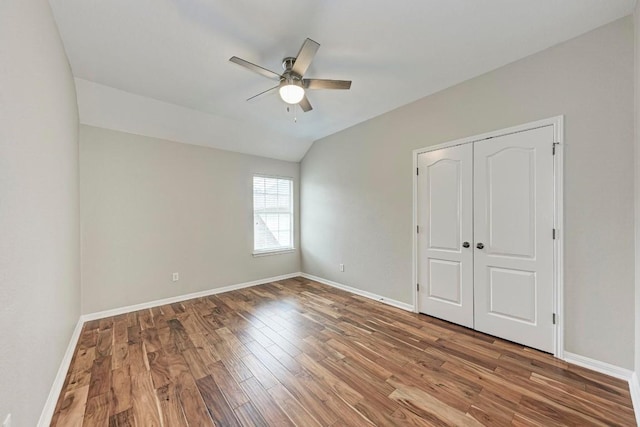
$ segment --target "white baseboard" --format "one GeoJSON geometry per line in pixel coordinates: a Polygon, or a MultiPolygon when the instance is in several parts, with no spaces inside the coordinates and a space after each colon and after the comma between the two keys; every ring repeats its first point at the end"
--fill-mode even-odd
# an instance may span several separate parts
{"type": "Polygon", "coordinates": [[[82,329],[84,322],[80,317],[77,323],[72,335],[65,353],[51,388],[40,417],[38,424],[39,427],[45,427],[49,426],[60,394],[77,345],[82,329]]]}
{"type": "Polygon", "coordinates": [[[159,306],[217,294],[245,288],[291,278],[302,276],[302,272],[297,272],[284,275],[231,285],[188,294],[181,295],[153,301],[103,311],[82,315],[81,318],[84,322],[118,315],[159,306]]]}
{"type": "Polygon", "coordinates": [[[633,371],[604,362],[593,359],[576,354],[564,351],[564,361],[602,373],[622,380],[629,381],[632,377],[633,371]]]}
{"type": "Polygon", "coordinates": [[[637,374],[629,369],[623,368],[604,362],[582,356],[564,351],[564,361],[604,374],[620,379],[624,380],[628,382],[631,398],[637,425],[640,425],[640,385],[637,374]]]}
{"type": "Polygon", "coordinates": [[[413,305],[394,300],[386,297],[352,287],[326,279],[302,272],[300,275],[305,278],[333,287],[358,295],[404,310],[410,312],[414,312],[414,308],[413,305]]]}
{"type": "Polygon", "coordinates": [[[636,372],[633,372],[630,380],[629,381],[629,385],[631,397],[635,414],[636,419],[636,423],[640,426],[640,384],[638,376],[636,372]]]}

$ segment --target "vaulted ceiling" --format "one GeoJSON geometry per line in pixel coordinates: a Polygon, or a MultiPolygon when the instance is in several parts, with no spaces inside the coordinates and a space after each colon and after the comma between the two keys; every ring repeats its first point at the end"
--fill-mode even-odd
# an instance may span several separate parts
{"type": "Polygon", "coordinates": [[[112,0],[106,1],[50,0],[78,87],[82,122],[236,151],[295,161],[302,159],[311,142],[478,75],[534,53],[631,13],[636,0],[409,0],[400,2],[363,0],[338,1],[296,0],[112,0]],[[308,94],[314,109],[308,113],[288,112],[276,93],[247,102],[249,97],[273,86],[273,82],[227,61],[235,55],[275,71],[281,71],[282,58],[296,55],[306,36],[322,44],[306,76],[312,78],[353,79],[351,91],[313,91],[308,94]]]}

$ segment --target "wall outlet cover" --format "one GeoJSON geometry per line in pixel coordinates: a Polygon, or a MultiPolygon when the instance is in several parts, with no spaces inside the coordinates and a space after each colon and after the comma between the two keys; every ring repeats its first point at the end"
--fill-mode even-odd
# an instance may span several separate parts
{"type": "Polygon", "coordinates": [[[177,272],[173,273],[172,278],[172,279],[174,282],[179,280],[179,274],[180,273],[177,272]]]}

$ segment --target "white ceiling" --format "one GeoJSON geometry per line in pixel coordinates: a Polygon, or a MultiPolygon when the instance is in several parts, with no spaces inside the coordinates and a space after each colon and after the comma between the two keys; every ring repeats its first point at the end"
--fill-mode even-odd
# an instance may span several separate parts
{"type": "MultiPolygon", "coordinates": [[[[179,106],[195,114],[215,116],[217,126],[228,126],[225,135],[243,135],[242,128],[249,126],[253,131],[238,151],[298,161],[313,141],[576,36],[632,12],[636,0],[408,0],[402,1],[338,0],[135,0],[50,0],[75,76],[84,80],[179,106]],[[272,81],[229,62],[229,58],[234,55],[279,72],[282,58],[296,55],[306,36],[322,44],[305,77],[354,80],[350,91],[311,91],[308,96],[314,108],[310,113],[297,113],[297,124],[276,93],[251,102],[245,99],[274,85],[272,81]],[[282,142],[272,141],[273,149],[263,147],[255,129],[263,129],[267,135],[282,135],[282,142]]],[[[215,136],[202,134],[198,143],[178,136],[174,139],[218,147],[215,136]]],[[[157,122],[165,122],[168,117],[157,117],[157,122]]]]}

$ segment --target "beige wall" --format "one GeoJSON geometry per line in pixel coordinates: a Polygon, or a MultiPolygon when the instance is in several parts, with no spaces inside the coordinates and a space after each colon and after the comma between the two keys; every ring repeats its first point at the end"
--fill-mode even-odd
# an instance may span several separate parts
{"type": "MultiPolygon", "coordinates": [[[[635,44],[634,56],[635,60],[634,72],[635,104],[634,118],[635,132],[634,142],[635,152],[635,240],[635,323],[635,358],[634,371],[640,376],[640,4],[637,4],[634,14],[635,44]]],[[[637,412],[640,417],[640,407],[637,412]]]]}
{"type": "Polygon", "coordinates": [[[407,303],[412,303],[412,150],[418,148],[558,115],[564,114],[566,131],[565,162],[565,347],[567,351],[628,368],[633,366],[634,321],[633,160],[633,20],[627,17],[577,38],[393,111],[314,143],[301,165],[302,243],[302,271],[407,303]],[[345,273],[339,273],[338,263],[345,263],[345,273]]]}
{"type": "Polygon", "coordinates": [[[79,316],[79,212],[78,189],[78,117],[74,83],[64,50],[48,4],[45,0],[0,1],[0,302],[0,423],[11,412],[14,426],[34,426],[37,422],[79,316]]]}
{"type": "MultiPolygon", "coordinates": [[[[295,210],[298,214],[299,163],[281,161],[174,142],[82,125],[80,131],[80,168],[82,245],[82,313],[89,313],[301,271],[299,252],[259,257],[252,257],[252,177],[254,173],[294,177],[295,210]],[[180,272],[180,281],[172,282],[172,272],[180,272]]],[[[295,248],[299,247],[298,231],[295,248]]],[[[300,221],[295,217],[296,230],[300,221]]]]}

